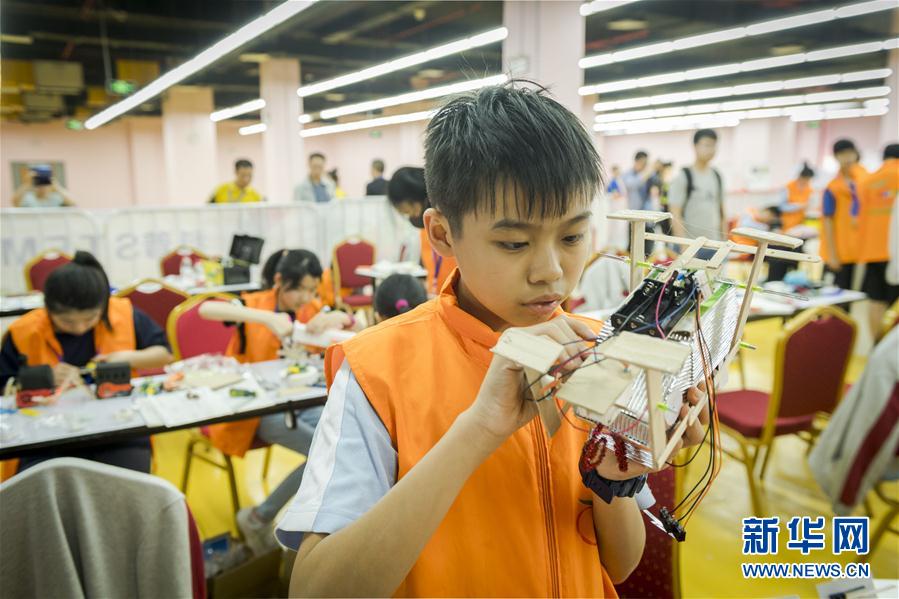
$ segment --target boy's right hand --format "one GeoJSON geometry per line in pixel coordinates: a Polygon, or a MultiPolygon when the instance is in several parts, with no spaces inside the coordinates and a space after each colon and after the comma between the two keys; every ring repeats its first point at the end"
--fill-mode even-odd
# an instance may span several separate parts
{"type": "Polygon", "coordinates": [[[52,367],[54,383],[57,388],[64,385],[73,386],[79,384],[81,380],[80,368],[67,363],[61,362],[52,367]]]}
{"type": "MultiPolygon", "coordinates": [[[[536,403],[525,397],[523,367],[499,355],[494,355],[476,399],[468,411],[475,423],[499,444],[531,420],[537,413],[536,403]]],[[[565,350],[560,361],[567,362],[562,368],[563,372],[570,372],[582,365],[583,361],[578,355],[589,348],[588,342],[596,339],[596,335],[584,322],[562,315],[547,322],[520,329],[530,334],[545,337],[564,345],[565,350]]]]}

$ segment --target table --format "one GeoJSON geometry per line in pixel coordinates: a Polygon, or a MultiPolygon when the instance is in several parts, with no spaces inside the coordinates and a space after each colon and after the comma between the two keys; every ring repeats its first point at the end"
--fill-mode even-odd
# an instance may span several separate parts
{"type": "Polygon", "coordinates": [[[427,278],[427,270],[416,264],[405,262],[396,263],[384,262],[380,262],[374,265],[357,267],[354,272],[358,275],[370,278],[376,281],[384,279],[393,274],[407,274],[417,278],[427,278]]]}
{"type": "MultiPolygon", "coordinates": [[[[30,311],[44,306],[43,296],[40,292],[25,295],[9,296],[0,296],[0,318],[20,316],[30,311]]],[[[188,294],[193,295],[217,292],[239,294],[243,292],[260,290],[260,283],[242,283],[237,284],[201,287],[192,287],[183,290],[188,294]]]]}
{"type": "Polygon", "coordinates": [[[769,318],[786,318],[792,316],[802,310],[818,307],[846,305],[867,299],[867,295],[863,292],[851,290],[839,290],[839,292],[830,294],[810,296],[807,300],[801,300],[757,292],[753,294],[751,309],[748,322],[769,318]]]}
{"type": "MultiPolygon", "coordinates": [[[[172,426],[148,425],[136,407],[135,398],[127,397],[96,400],[84,390],[74,390],[64,394],[56,405],[33,408],[40,415],[28,416],[19,411],[14,414],[0,414],[0,423],[18,431],[21,437],[11,440],[0,438],[0,460],[23,457],[49,449],[76,449],[89,446],[123,441],[172,431],[246,419],[274,413],[282,413],[324,404],[327,397],[327,390],[322,386],[312,388],[287,400],[277,400],[275,391],[268,397],[276,402],[272,405],[216,417],[205,418],[172,426]]],[[[270,380],[286,366],[287,361],[278,360],[250,365],[250,369],[258,379],[270,380]]]]}

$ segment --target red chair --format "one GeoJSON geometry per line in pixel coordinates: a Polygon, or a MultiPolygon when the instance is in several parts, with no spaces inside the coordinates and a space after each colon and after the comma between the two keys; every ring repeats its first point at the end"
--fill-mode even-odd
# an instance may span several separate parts
{"type": "Polygon", "coordinates": [[[371,284],[371,278],[360,276],[355,273],[356,268],[374,264],[375,258],[375,246],[369,242],[357,238],[344,240],[333,249],[332,267],[335,290],[335,298],[339,307],[350,308],[371,307],[373,300],[373,295],[360,293],[361,289],[371,284]],[[341,288],[350,288],[355,291],[351,294],[341,298],[341,288]]]}
{"type": "MultiPolygon", "coordinates": [[[[615,586],[620,597],[651,597],[655,599],[678,599],[681,595],[679,552],[680,544],[671,537],[649,522],[645,525],[646,539],[643,555],[637,567],[624,582],[615,586]]],[[[657,505],[670,509],[676,505],[681,493],[682,468],[667,468],[649,475],[647,483],[656,499],[657,505]]]]}
{"type": "Polygon", "coordinates": [[[160,281],[152,279],[144,279],[129,287],[119,290],[115,295],[130,299],[133,305],[145,313],[161,327],[165,330],[169,313],[178,305],[190,297],[187,293],[167,285],[160,281]]]}
{"type": "Polygon", "coordinates": [[[208,293],[195,295],[175,307],[168,316],[166,328],[168,340],[175,359],[180,360],[207,353],[224,353],[234,333],[232,328],[221,322],[203,319],[199,314],[199,306],[206,301],[232,301],[238,298],[234,295],[225,293],[208,293]]]}
{"type": "Polygon", "coordinates": [[[203,260],[208,259],[206,255],[191,246],[181,245],[176,248],[171,252],[163,257],[160,262],[161,271],[163,276],[174,275],[180,274],[180,270],[182,259],[186,256],[190,258],[193,263],[203,260]]]}
{"type": "Polygon", "coordinates": [[[28,291],[43,291],[46,280],[52,271],[59,267],[72,261],[71,256],[59,250],[53,249],[49,249],[39,254],[26,263],[24,270],[24,274],[26,285],[28,291]]]}
{"type": "Polygon", "coordinates": [[[740,447],[740,456],[724,449],[731,456],[743,462],[746,467],[753,509],[756,516],[762,513],[758,486],[761,482],[772,450],[775,437],[790,434],[805,434],[811,443],[816,436],[815,420],[818,415],[832,412],[843,393],[845,373],[852,355],[856,334],[856,323],[843,311],[834,307],[820,307],[803,311],[784,326],[776,341],[774,384],[772,393],[745,389],[718,394],[718,412],[723,431],[735,439],[740,447]],[[764,449],[764,457],[757,482],[755,472],[758,459],[764,449]]]}

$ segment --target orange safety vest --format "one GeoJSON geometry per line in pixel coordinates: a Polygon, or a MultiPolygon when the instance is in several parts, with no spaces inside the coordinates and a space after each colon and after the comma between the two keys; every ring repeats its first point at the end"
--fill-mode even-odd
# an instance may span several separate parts
{"type": "Polygon", "coordinates": [[[436,295],[439,290],[444,286],[444,284],[457,265],[456,261],[454,257],[444,257],[438,254],[431,246],[429,238],[426,229],[420,229],[421,261],[423,266],[427,271],[427,283],[426,290],[429,295],[436,295]]]}
{"type": "MultiPolygon", "coordinates": [[[[843,264],[855,263],[858,259],[858,247],[859,243],[857,222],[851,215],[851,208],[853,200],[852,186],[855,188],[856,199],[858,198],[859,186],[865,170],[857,164],[851,168],[850,179],[840,173],[828,184],[827,188],[835,198],[836,206],[835,211],[832,217],[836,249],[839,261],[843,264]]],[[[829,244],[826,230],[822,221],[820,251],[821,258],[826,262],[829,258],[829,244]]]]}
{"type": "MultiPolygon", "coordinates": [[[[581,535],[595,543],[592,514],[582,501],[593,499],[581,480],[577,463],[587,435],[565,422],[553,438],[549,439],[539,417],[517,431],[473,472],[398,590],[396,596],[458,597],[463,596],[617,596],[614,588],[600,561],[597,547],[586,542],[581,535]]],[[[342,344],[345,357],[366,396],[384,424],[398,453],[397,480],[405,476],[446,433],[454,421],[475,399],[492,358],[491,350],[500,335],[459,307],[454,289],[458,276],[456,269],[438,297],[364,332],[342,344]]],[[[588,321],[596,329],[601,323],[588,321]]]]}
{"type": "MultiPolygon", "coordinates": [[[[62,348],[55,335],[49,315],[45,307],[30,311],[14,322],[8,329],[17,350],[26,357],[28,366],[45,365],[53,366],[60,362],[62,355],[62,348]]],[[[126,298],[110,297],[108,305],[108,318],[111,328],[101,321],[93,330],[95,350],[97,354],[106,354],[119,351],[136,350],[136,344],[132,303],[126,298]]]]}
{"type": "MultiPolygon", "coordinates": [[[[258,323],[244,323],[245,346],[244,352],[240,354],[240,333],[236,330],[226,350],[226,355],[234,357],[241,363],[251,363],[277,359],[281,343],[275,334],[265,325],[258,323]]],[[[243,456],[252,445],[256,430],[259,424],[259,417],[238,421],[208,426],[209,438],[214,446],[227,455],[243,456]]],[[[275,311],[277,304],[277,291],[272,289],[245,294],[241,297],[247,307],[263,310],[275,311]]],[[[321,310],[322,305],[319,300],[314,300],[303,305],[295,314],[296,320],[303,323],[307,322],[321,310]]]]}
{"type": "Polygon", "coordinates": [[[794,180],[787,184],[787,200],[789,204],[800,205],[803,209],[793,212],[784,212],[781,217],[782,225],[782,229],[786,231],[793,227],[800,225],[804,222],[806,211],[812,191],[810,184],[800,188],[798,180],[794,180]]]}
{"type": "Polygon", "coordinates": [[[859,192],[860,209],[859,220],[860,243],[859,262],[884,262],[889,260],[889,232],[892,215],[892,207],[899,189],[899,159],[890,159],[885,161],[879,170],[869,176],[863,183],[859,192]]]}

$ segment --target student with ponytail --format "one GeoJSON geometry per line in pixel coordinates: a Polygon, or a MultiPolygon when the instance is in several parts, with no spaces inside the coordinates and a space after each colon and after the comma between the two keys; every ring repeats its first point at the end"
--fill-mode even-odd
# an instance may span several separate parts
{"type": "Polygon", "coordinates": [[[427,300],[427,294],[421,282],[411,275],[398,273],[389,276],[378,285],[374,300],[375,321],[381,322],[409,311],[427,300]]]}
{"type": "MultiPolygon", "coordinates": [[[[127,362],[134,368],[148,369],[161,367],[173,360],[164,332],[154,321],[125,298],[111,297],[108,279],[101,265],[91,253],[77,251],[72,262],[55,269],[47,279],[44,291],[45,307],[28,312],[11,325],[0,346],[0,384],[17,375],[22,366],[48,365],[52,366],[56,387],[80,383],[80,369],[90,362],[127,362]]],[[[142,439],[136,443],[99,447],[76,456],[149,472],[150,452],[148,440],[142,439]]],[[[48,454],[22,461],[20,468],[57,456],[48,454]]]]}

